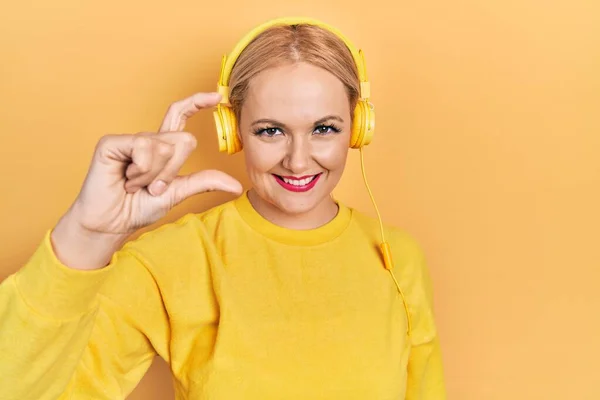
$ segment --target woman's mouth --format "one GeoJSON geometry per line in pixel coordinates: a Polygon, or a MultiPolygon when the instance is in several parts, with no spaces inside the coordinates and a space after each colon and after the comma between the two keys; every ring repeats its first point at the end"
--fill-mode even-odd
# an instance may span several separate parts
{"type": "Polygon", "coordinates": [[[305,192],[311,190],[316,184],[322,174],[321,173],[314,175],[307,175],[299,177],[287,176],[281,176],[274,174],[273,175],[278,183],[287,190],[294,192],[305,192]]]}

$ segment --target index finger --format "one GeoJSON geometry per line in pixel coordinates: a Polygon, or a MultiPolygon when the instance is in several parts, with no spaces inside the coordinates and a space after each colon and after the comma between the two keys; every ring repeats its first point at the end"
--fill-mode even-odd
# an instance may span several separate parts
{"type": "Polygon", "coordinates": [[[214,106],[220,101],[221,97],[220,93],[197,93],[187,98],[173,103],[169,108],[160,127],[159,132],[175,132],[183,130],[187,119],[191,117],[203,108],[214,106]]]}

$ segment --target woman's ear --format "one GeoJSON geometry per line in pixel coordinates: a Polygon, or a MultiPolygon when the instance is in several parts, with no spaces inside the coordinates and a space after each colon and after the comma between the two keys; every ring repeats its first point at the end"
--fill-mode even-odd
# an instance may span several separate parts
{"type": "Polygon", "coordinates": [[[236,134],[243,148],[244,141],[243,143],[243,135],[241,134],[241,130],[239,129],[239,125],[238,125],[236,130],[236,134]]]}
{"type": "Polygon", "coordinates": [[[235,112],[236,126],[236,134],[243,148],[243,136],[241,132],[242,120],[241,110],[237,111],[239,112],[235,112]]]}

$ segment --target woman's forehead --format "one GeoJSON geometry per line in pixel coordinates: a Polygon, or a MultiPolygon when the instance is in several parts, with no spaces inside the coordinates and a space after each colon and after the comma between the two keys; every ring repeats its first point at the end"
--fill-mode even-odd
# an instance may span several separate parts
{"type": "Polygon", "coordinates": [[[247,97],[244,101],[244,113],[250,117],[284,118],[286,115],[290,118],[321,118],[323,114],[344,114],[349,112],[348,97],[344,85],[337,77],[325,70],[305,63],[297,63],[292,65],[281,66],[263,71],[252,79],[248,88],[247,97]],[[268,116],[266,114],[278,114],[268,116]]]}

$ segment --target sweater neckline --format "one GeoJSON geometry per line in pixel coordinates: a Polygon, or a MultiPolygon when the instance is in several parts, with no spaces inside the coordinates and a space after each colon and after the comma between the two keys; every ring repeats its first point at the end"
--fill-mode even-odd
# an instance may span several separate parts
{"type": "Polygon", "coordinates": [[[264,236],[281,243],[300,246],[311,246],[326,243],[338,237],[347,227],[351,219],[352,210],[336,200],[335,201],[338,206],[338,211],[334,218],[325,224],[313,229],[299,230],[282,227],[273,223],[265,218],[254,209],[248,197],[248,192],[247,190],[234,201],[235,207],[242,218],[250,227],[264,236]]]}

